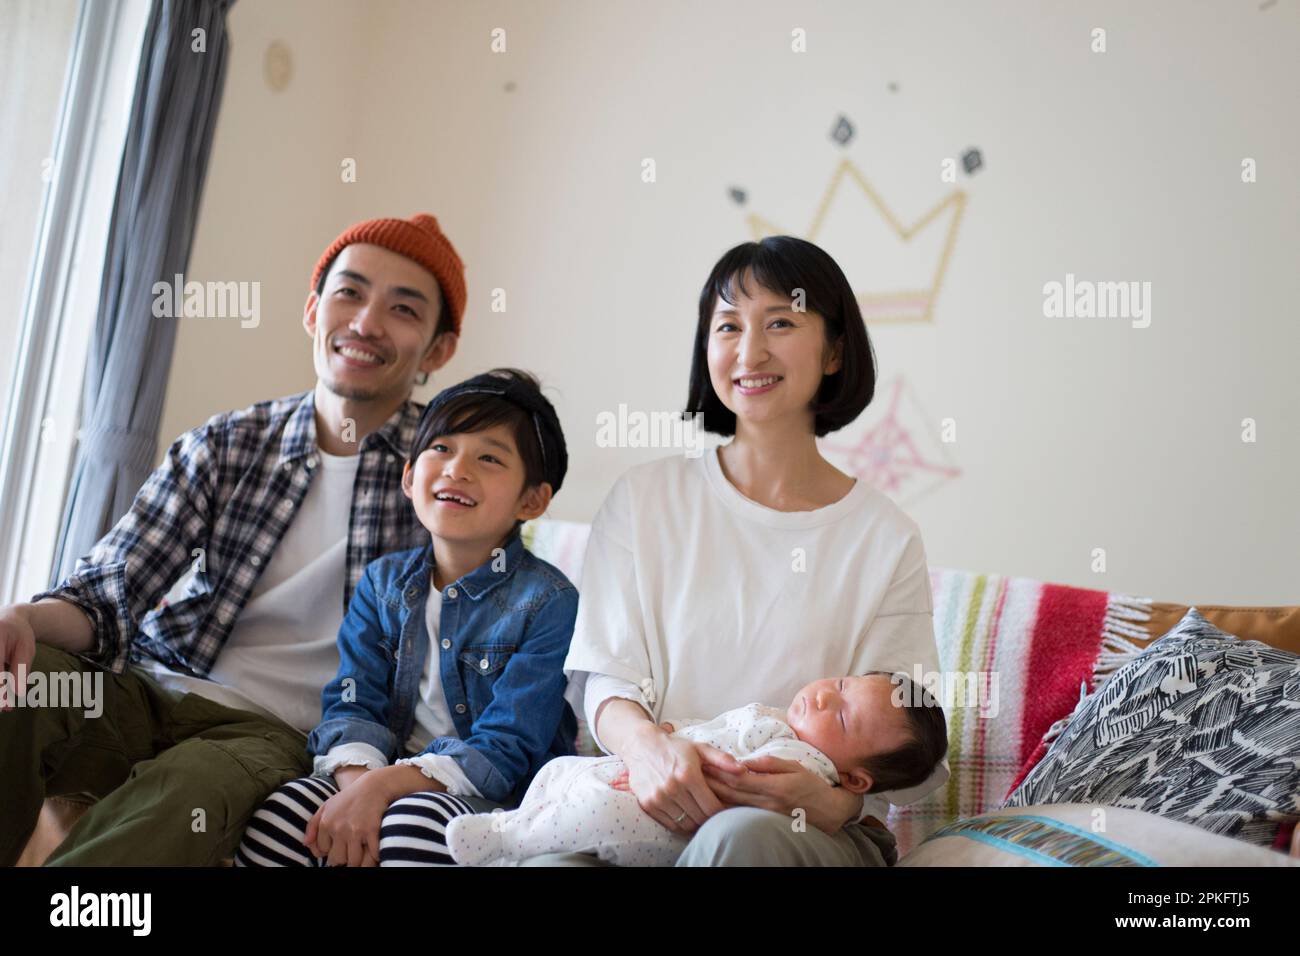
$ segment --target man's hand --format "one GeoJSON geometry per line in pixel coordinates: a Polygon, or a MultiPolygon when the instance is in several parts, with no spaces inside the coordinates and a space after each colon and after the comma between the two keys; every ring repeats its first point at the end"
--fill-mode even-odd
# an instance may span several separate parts
{"type": "MultiPolygon", "coordinates": [[[[28,605],[18,604],[0,608],[0,674],[11,674],[15,691],[25,691],[25,687],[19,685],[19,669],[23,668],[24,674],[29,671],[34,660],[36,636],[27,613],[28,605]]],[[[17,702],[0,687],[0,712],[14,709],[17,702]]]]}
{"type": "Polygon", "coordinates": [[[808,821],[822,831],[832,835],[849,822],[854,821],[861,810],[861,797],[843,788],[832,787],[821,778],[795,762],[772,757],[761,757],[745,762],[742,772],[733,773],[714,765],[705,766],[706,779],[717,799],[729,806],[752,806],[770,810],[789,816],[800,810],[804,812],[808,821]]]}
{"type": "MultiPolygon", "coordinates": [[[[382,817],[390,802],[387,790],[377,773],[363,773],[327,800],[313,816],[307,826],[304,843],[317,859],[325,859],[328,866],[377,866],[379,861],[379,836],[382,817]]],[[[348,770],[364,769],[349,766],[348,770]]]]}

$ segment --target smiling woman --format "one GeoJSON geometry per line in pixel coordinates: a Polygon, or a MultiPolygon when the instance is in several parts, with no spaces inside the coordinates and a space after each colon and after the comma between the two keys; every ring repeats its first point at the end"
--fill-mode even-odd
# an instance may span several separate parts
{"type": "MultiPolygon", "coordinates": [[[[733,248],[716,263],[702,290],[687,404],[687,413],[702,413],[706,430],[724,435],[736,434],[737,411],[722,399],[763,395],[777,391],[789,375],[802,376],[784,389],[786,393],[812,393],[800,406],[812,415],[814,433],[818,438],[853,421],[871,402],[876,384],[875,356],[853,292],[835,262],[815,245],[792,237],[777,236],[733,248]]],[[[745,406],[754,410],[769,407],[766,403],[745,406]]]]}
{"type": "MultiPolygon", "coordinates": [[[[820,455],[814,439],[854,421],[875,394],[875,358],[856,300],[838,265],[822,249],[791,236],[735,246],[715,265],[701,293],[687,413],[702,413],[704,428],[735,440],[697,459],[675,456],[635,467],[618,480],[593,522],[583,569],[578,620],[566,666],[582,696],[586,719],[600,748],[624,758],[630,786],[646,813],[673,832],[691,838],[677,865],[890,865],[897,856],[893,836],[883,827],[891,792],[875,785],[865,798],[784,760],[762,760],[739,769],[715,749],[668,735],[660,721],[708,718],[751,703],[784,707],[806,686],[825,678],[937,667],[928,570],[918,527],[885,496],[836,469],[820,455]],[[805,830],[791,826],[792,814],[813,824],[805,830]]],[[[942,785],[949,774],[942,760],[905,799],[914,799],[942,785]]],[[[593,863],[589,854],[539,856],[533,863],[593,863]]]]}

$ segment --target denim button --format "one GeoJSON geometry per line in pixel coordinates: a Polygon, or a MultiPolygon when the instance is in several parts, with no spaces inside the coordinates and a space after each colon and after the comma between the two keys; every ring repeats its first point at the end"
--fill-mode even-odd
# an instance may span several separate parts
{"type": "Polygon", "coordinates": [[[415,587],[410,587],[406,593],[406,597],[412,599],[416,597],[418,593],[418,589],[415,587]]]}
{"type": "Polygon", "coordinates": [[[451,642],[447,639],[443,638],[441,642],[442,649],[449,649],[451,646],[451,642]]]}
{"type": "Polygon", "coordinates": [[[465,713],[467,708],[464,704],[457,704],[455,710],[456,708],[457,713],[461,713],[461,714],[465,713]]]}
{"type": "Polygon", "coordinates": [[[449,587],[447,591],[447,597],[451,599],[455,599],[458,595],[457,589],[454,587],[449,587]]]}
{"type": "Polygon", "coordinates": [[[485,658],[480,660],[479,665],[481,669],[486,670],[489,666],[489,660],[485,658]]]}

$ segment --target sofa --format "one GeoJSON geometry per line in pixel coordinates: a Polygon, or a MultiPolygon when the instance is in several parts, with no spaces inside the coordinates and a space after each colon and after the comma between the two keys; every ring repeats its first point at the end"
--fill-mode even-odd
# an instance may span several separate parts
{"type": "MultiPolygon", "coordinates": [[[[892,807],[887,823],[899,841],[900,866],[985,865],[1300,865],[1300,835],[1291,832],[1300,813],[1300,786],[1292,789],[1289,775],[1280,785],[1288,795],[1269,811],[1269,821],[1252,831],[1252,842],[1130,806],[1123,795],[1111,806],[1058,802],[1037,806],[1006,805],[1088,703],[1093,707],[1112,676],[1131,666],[1157,639],[1173,633],[1194,606],[1206,622],[1249,647],[1253,641],[1288,655],[1300,655],[1300,606],[1240,607],[1182,603],[1010,577],[931,567],[931,580],[941,671],[931,689],[946,694],[951,778],[945,787],[913,805],[892,807]],[[1273,845],[1262,847],[1260,833],[1273,838],[1273,845]]],[[[579,583],[589,525],[544,519],[525,525],[525,543],[579,583]]],[[[89,805],[78,798],[49,798],[19,865],[40,865],[89,805]]],[[[595,752],[580,719],[578,752],[595,752]]],[[[1290,753],[1292,765],[1300,768],[1300,753],[1290,753]]],[[[1300,721],[1299,707],[1289,725],[1300,721]]],[[[1291,658],[1277,657],[1275,668],[1291,658]]]]}

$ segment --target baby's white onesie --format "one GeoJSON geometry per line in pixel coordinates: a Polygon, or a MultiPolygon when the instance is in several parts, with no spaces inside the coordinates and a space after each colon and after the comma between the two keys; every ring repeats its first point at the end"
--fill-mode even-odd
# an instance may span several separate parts
{"type": "MultiPolygon", "coordinates": [[[[550,852],[592,852],[602,859],[621,866],[673,866],[688,840],[664,828],[643,810],[634,793],[609,786],[624,770],[623,760],[618,757],[556,757],[543,766],[530,785],[518,810],[456,816],[447,827],[447,846],[455,862],[466,865],[505,865],[550,852]]],[[[814,747],[798,738],[786,721],[784,710],[751,703],[708,720],[671,720],[673,736],[717,747],[737,759],[766,756],[794,761],[832,784],[839,782],[833,762],[814,747]]]]}

